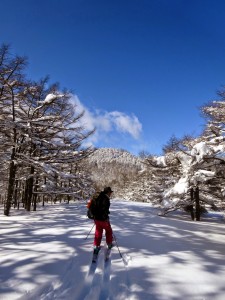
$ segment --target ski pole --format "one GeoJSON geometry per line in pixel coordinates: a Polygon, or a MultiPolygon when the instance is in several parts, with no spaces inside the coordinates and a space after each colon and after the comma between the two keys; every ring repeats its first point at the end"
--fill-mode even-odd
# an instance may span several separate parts
{"type": "Polygon", "coordinates": [[[123,261],[124,259],[118,245],[116,237],[114,233],[113,232],[113,237],[115,241],[117,248],[121,258],[122,258],[123,261]]]}
{"type": "Polygon", "coordinates": [[[120,256],[125,266],[125,268],[128,264],[128,260],[126,259],[125,258],[121,252],[119,247],[117,241],[115,234],[113,232],[113,237],[116,243],[117,248],[120,256]]]}
{"type": "Polygon", "coordinates": [[[84,240],[86,240],[90,234],[95,224],[94,223],[91,229],[88,233],[85,239],[84,237],[84,240]]]}

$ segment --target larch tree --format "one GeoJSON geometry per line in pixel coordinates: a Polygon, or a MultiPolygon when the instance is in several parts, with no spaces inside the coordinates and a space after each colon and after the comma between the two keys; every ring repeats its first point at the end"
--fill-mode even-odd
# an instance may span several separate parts
{"type": "Polygon", "coordinates": [[[18,135],[18,130],[16,124],[17,115],[16,117],[17,94],[23,90],[25,83],[24,76],[23,72],[26,65],[26,59],[22,57],[17,56],[15,57],[11,57],[9,51],[9,46],[3,45],[0,49],[0,113],[1,117],[0,124],[0,133],[4,142],[4,148],[6,148],[7,158],[7,162],[8,176],[6,201],[4,209],[4,214],[9,215],[10,206],[12,202],[15,181],[16,167],[15,159],[16,153],[16,143],[18,135]]]}
{"type": "Polygon", "coordinates": [[[61,91],[58,85],[54,84],[49,87],[47,77],[39,82],[32,82],[25,79],[24,70],[26,63],[26,58],[16,57],[10,55],[8,46],[3,45],[0,50],[0,135],[1,139],[0,148],[0,153],[4,154],[1,158],[2,162],[0,172],[5,177],[1,179],[1,184],[7,186],[6,198],[4,204],[4,215],[9,215],[11,205],[19,198],[24,204],[26,210],[30,210],[32,201],[35,203],[37,196],[42,193],[59,195],[66,194],[71,195],[80,194],[84,195],[85,191],[91,183],[90,178],[83,172],[79,168],[79,163],[93,151],[92,147],[83,147],[83,141],[89,137],[95,130],[88,131],[80,124],[84,113],[77,113],[76,107],[71,98],[72,96],[70,92],[66,90],[61,91]]]}

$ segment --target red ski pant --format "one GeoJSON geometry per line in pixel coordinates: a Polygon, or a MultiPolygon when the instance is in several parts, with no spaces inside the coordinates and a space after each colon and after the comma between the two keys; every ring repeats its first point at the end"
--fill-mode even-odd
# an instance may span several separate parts
{"type": "Polygon", "coordinates": [[[102,238],[103,232],[103,230],[105,230],[106,240],[107,245],[111,244],[113,239],[112,229],[109,221],[102,221],[96,220],[94,221],[96,226],[95,232],[94,245],[95,246],[100,246],[102,238]]]}

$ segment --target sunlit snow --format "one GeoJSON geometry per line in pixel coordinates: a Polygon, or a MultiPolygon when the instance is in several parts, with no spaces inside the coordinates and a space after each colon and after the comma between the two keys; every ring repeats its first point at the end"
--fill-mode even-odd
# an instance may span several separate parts
{"type": "Polygon", "coordinates": [[[224,257],[225,241],[224,235],[225,225],[222,213],[212,213],[202,217],[202,222],[193,222],[188,214],[175,212],[167,217],[158,217],[157,210],[149,204],[144,203],[128,202],[112,199],[111,204],[111,222],[118,247],[112,248],[111,259],[106,263],[104,259],[104,239],[102,243],[103,247],[96,265],[91,264],[93,235],[94,229],[90,231],[93,225],[92,221],[86,218],[86,208],[84,202],[49,205],[43,208],[39,207],[37,212],[28,213],[21,210],[12,210],[12,215],[6,218],[0,210],[0,247],[1,251],[0,262],[1,269],[0,276],[0,299],[9,300],[47,300],[54,299],[75,300],[94,299],[169,300],[223,300],[225,292],[224,280],[225,274],[225,261],[224,257]]]}

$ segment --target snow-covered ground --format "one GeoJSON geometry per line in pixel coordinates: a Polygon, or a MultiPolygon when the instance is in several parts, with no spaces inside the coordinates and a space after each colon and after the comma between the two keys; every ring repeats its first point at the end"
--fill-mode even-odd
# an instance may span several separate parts
{"type": "Polygon", "coordinates": [[[132,202],[124,202],[113,199],[111,203],[111,221],[115,236],[124,260],[122,260],[117,247],[113,248],[109,262],[104,261],[104,251],[100,252],[97,264],[91,264],[93,235],[94,229],[86,240],[85,238],[92,227],[92,221],[85,217],[86,212],[85,203],[78,203],[49,205],[44,208],[39,208],[37,212],[26,213],[22,211],[13,210],[10,217],[3,216],[2,209],[0,214],[0,299],[5,300],[32,300],[69,299],[73,300],[98,299],[104,300],[108,299],[181,300],[225,300],[225,224],[220,213],[211,214],[211,219],[205,217],[202,222],[194,222],[185,214],[175,213],[166,217],[159,217],[156,210],[148,204],[132,202]]]}

